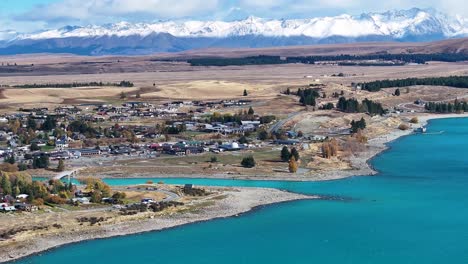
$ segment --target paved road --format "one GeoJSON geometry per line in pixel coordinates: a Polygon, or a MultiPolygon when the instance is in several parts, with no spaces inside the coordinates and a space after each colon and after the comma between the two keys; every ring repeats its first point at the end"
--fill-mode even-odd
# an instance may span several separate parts
{"type": "MultiPolygon", "coordinates": [[[[423,105],[417,105],[413,103],[402,103],[397,105],[398,108],[408,111],[413,111],[411,110],[418,111],[425,111],[425,109],[423,105]],[[413,108],[408,107],[408,106],[412,106],[413,108]]],[[[468,94],[466,95],[461,96],[454,98],[453,98],[437,101],[427,101],[425,102],[440,103],[451,102],[457,100],[455,99],[461,100],[467,98],[468,98],[468,94]]]]}
{"type": "Polygon", "coordinates": [[[298,111],[300,112],[295,112],[288,115],[288,117],[277,122],[271,127],[270,127],[268,132],[272,133],[275,132],[276,132],[284,126],[288,121],[292,120],[292,119],[300,114],[305,113],[302,111],[298,111]]]}
{"type": "MultiPolygon", "coordinates": [[[[180,196],[177,194],[176,193],[165,190],[157,189],[155,188],[154,190],[150,190],[142,189],[145,191],[152,191],[162,193],[166,195],[167,197],[162,200],[164,202],[174,201],[180,199],[180,196]]],[[[131,188],[126,188],[120,187],[122,188],[114,188],[122,191],[131,190],[138,191],[142,191],[141,187],[140,189],[139,189],[135,187],[131,188]]]]}

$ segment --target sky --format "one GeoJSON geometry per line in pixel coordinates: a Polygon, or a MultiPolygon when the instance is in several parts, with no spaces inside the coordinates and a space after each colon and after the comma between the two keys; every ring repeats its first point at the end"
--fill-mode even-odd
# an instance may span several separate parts
{"type": "Polygon", "coordinates": [[[241,19],[251,15],[266,18],[306,18],[338,15],[343,14],[357,15],[367,12],[378,12],[393,9],[408,9],[413,7],[424,8],[432,8],[453,15],[460,15],[468,17],[468,6],[464,0],[391,0],[380,1],[376,0],[0,0],[0,36],[7,31],[28,32],[56,28],[66,25],[79,25],[111,23],[120,21],[139,22],[147,22],[161,20],[185,20],[189,19],[204,20],[229,20],[241,19]]]}

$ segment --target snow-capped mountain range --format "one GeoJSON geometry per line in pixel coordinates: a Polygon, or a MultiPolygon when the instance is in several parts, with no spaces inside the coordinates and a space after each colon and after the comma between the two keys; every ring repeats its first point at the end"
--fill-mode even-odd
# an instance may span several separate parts
{"type": "Polygon", "coordinates": [[[366,13],[359,16],[342,15],[334,17],[324,17],[305,19],[275,20],[252,17],[242,20],[229,22],[219,21],[161,21],[153,23],[134,23],[122,22],[113,24],[81,26],[71,26],[29,34],[21,34],[9,31],[0,31],[0,36],[5,38],[3,44],[0,44],[0,54],[11,53],[40,52],[68,52],[84,54],[138,54],[165,51],[180,51],[197,48],[218,47],[263,47],[325,43],[333,43],[367,41],[426,41],[468,36],[468,19],[460,16],[449,16],[431,9],[420,9],[415,8],[408,10],[396,10],[383,13],[366,13]]]}

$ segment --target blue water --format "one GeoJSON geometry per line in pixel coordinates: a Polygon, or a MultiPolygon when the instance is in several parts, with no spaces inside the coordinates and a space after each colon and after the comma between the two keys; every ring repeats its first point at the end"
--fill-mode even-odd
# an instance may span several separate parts
{"type": "MultiPolygon", "coordinates": [[[[164,231],[100,240],[90,241],[63,247],[41,255],[21,260],[19,263],[92,263],[292,263],[447,263],[468,263],[468,154],[468,119],[447,119],[430,122],[429,132],[446,131],[438,135],[415,135],[403,138],[392,144],[391,149],[373,160],[373,165],[381,172],[378,176],[366,177],[354,177],[337,181],[304,183],[300,182],[217,180],[205,179],[162,179],[166,183],[191,183],[203,185],[256,186],[278,188],[301,193],[326,195],[346,199],[300,201],[264,207],[257,211],[238,217],[188,225],[164,231]]],[[[117,180],[107,180],[112,185],[144,183],[146,179],[117,180]]]]}

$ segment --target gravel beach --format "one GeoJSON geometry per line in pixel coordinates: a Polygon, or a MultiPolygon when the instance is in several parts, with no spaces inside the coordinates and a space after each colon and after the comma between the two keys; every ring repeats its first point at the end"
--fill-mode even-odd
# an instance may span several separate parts
{"type": "Polygon", "coordinates": [[[222,192],[226,197],[217,201],[212,205],[203,208],[196,212],[178,213],[172,215],[161,217],[156,217],[149,215],[144,219],[113,224],[104,224],[101,226],[78,231],[62,229],[60,232],[55,232],[37,237],[31,237],[29,241],[13,241],[11,244],[6,241],[0,241],[0,263],[14,260],[25,257],[68,244],[88,240],[112,237],[166,229],[176,227],[182,225],[210,220],[235,216],[249,211],[258,207],[278,203],[304,199],[315,199],[319,197],[291,193],[274,189],[260,188],[227,188],[222,192]]]}

